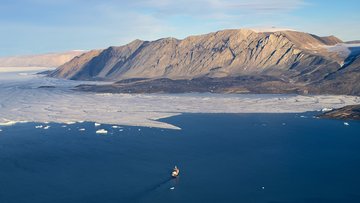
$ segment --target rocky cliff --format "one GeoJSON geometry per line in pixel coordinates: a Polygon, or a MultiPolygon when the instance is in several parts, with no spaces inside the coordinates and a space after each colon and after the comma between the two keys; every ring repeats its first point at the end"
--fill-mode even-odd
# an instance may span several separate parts
{"type": "Polygon", "coordinates": [[[346,106],[342,108],[333,110],[329,112],[327,112],[319,116],[319,117],[324,118],[343,119],[348,120],[360,120],[360,105],[349,105],[351,106],[346,106]]]}

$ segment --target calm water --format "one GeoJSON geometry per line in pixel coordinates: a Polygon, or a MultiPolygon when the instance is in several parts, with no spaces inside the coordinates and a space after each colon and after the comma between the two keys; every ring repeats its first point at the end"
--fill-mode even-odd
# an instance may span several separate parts
{"type": "Polygon", "coordinates": [[[353,121],[346,127],[342,121],[313,119],[312,113],[302,114],[188,114],[166,119],[167,122],[180,126],[183,130],[179,131],[150,128],[128,127],[124,126],[123,131],[105,125],[99,126],[110,131],[107,135],[95,134],[96,128],[93,123],[80,123],[64,127],[60,124],[49,123],[49,130],[35,129],[35,123],[20,124],[8,127],[1,127],[0,138],[0,203],[34,203],[51,202],[82,203],[103,202],[212,202],[277,203],[317,203],[360,202],[360,123],[353,121]],[[175,163],[181,170],[181,176],[177,179],[170,179],[169,175],[175,163]],[[83,133],[77,130],[85,127],[83,133]]]}

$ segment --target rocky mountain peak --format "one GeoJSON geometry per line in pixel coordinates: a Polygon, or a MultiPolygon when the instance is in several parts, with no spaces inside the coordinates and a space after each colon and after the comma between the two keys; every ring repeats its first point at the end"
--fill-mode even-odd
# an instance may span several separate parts
{"type": "Polygon", "coordinates": [[[153,41],[146,41],[136,40],[126,45],[111,47],[107,49],[87,53],[61,66],[50,75],[54,77],[82,80],[106,80],[115,81],[134,78],[156,78],[187,79],[202,77],[231,77],[245,75],[265,75],[276,77],[295,82],[307,84],[319,81],[339,70],[346,59],[346,57],[328,48],[343,42],[334,36],[322,37],[307,33],[290,30],[277,30],[260,32],[249,29],[229,29],[206,34],[186,37],[185,39],[165,38],[153,41]]]}

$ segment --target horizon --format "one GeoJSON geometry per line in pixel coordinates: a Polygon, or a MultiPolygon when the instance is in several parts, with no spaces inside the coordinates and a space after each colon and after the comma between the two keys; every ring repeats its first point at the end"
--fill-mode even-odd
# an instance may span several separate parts
{"type": "Polygon", "coordinates": [[[157,1],[149,0],[141,0],[136,2],[116,1],[111,0],[106,2],[94,0],[90,1],[78,0],[73,1],[65,0],[61,2],[38,0],[23,0],[16,2],[5,0],[0,7],[0,17],[1,32],[0,37],[2,44],[0,51],[0,57],[55,53],[76,50],[84,50],[103,49],[110,46],[120,46],[137,39],[149,41],[167,37],[182,39],[188,36],[197,35],[228,29],[246,29],[275,27],[292,29],[321,36],[335,36],[346,42],[360,39],[360,26],[354,26],[360,19],[360,15],[355,10],[360,6],[360,2],[353,0],[343,3],[339,1],[329,2],[322,0],[311,1],[305,0],[275,0],[270,2],[263,0],[250,1],[244,0],[227,0],[223,1],[215,0],[202,0],[195,2],[187,0],[174,1],[166,0],[157,1]],[[334,15],[341,10],[341,15],[334,15]]]}

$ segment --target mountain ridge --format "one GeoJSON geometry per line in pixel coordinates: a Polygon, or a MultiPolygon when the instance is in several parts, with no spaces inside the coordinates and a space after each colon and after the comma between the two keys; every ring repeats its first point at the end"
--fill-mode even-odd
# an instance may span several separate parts
{"type": "Polygon", "coordinates": [[[180,40],[173,38],[164,38],[152,41],[135,40],[128,44],[121,46],[113,46],[106,49],[87,52],[56,69],[48,76],[77,80],[101,80],[116,81],[134,78],[147,78],[151,79],[168,78],[172,80],[189,80],[202,77],[217,78],[222,78],[252,75],[276,77],[289,83],[300,85],[321,84],[331,75],[333,75],[352,64],[358,55],[352,55],[351,61],[347,58],[352,54],[349,48],[349,53],[342,51],[348,49],[344,42],[334,36],[322,37],[307,33],[295,31],[256,32],[248,29],[228,29],[202,35],[190,36],[180,40]],[[338,51],[341,47],[342,52],[338,51]]]}

